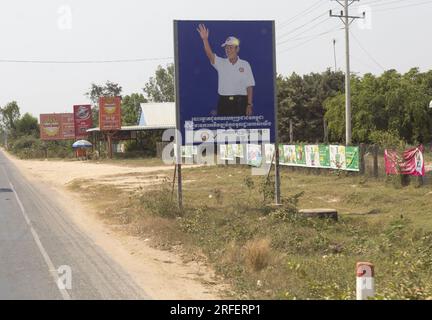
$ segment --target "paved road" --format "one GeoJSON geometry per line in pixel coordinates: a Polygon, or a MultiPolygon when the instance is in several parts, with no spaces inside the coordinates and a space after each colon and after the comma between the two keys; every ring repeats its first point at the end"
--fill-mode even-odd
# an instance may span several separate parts
{"type": "Polygon", "coordinates": [[[60,205],[56,202],[55,195],[50,194],[26,180],[0,150],[0,299],[145,299],[149,298],[134,282],[129,275],[75,225],[62,210],[60,205]],[[70,269],[72,277],[67,278],[70,269]]]}

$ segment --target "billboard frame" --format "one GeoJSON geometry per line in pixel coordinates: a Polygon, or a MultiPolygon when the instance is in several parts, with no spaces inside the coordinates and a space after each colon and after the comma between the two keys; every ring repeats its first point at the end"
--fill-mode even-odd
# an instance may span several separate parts
{"type": "MultiPolygon", "coordinates": [[[[178,143],[181,141],[180,104],[179,57],[179,46],[178,23],[182,21],[189,21],[187,20],[173,20],[174,38],[174,60],[175,92],[176,120],[176,126],[175,137],[177,154],[175,169],[177,172],[177,184],[178,182],[177,195],[179,208],[181,209],[183,201],[182,196],[182,185],[181,162],[180,152],[182,143],[178,143]]],[[[268,20],[271,22],[272,30],[272,39],[273,77],[274,125],[274,143],[276,147],[279,143],[278,132],[278,120],[277,111],[278,107],[277,98],[277,87],[276,89],[277,82],[276,59],[276,37],[275,20],[268,20]]],[[[278,148],[275,148],[275,205],[281,205],[280,188],[280,177],[279,154],[278,148]]],[[[231,20],[240,22],[243,20],[231,20]]],[[[271,171],[271,163],[269,172],[271,171]]]]}

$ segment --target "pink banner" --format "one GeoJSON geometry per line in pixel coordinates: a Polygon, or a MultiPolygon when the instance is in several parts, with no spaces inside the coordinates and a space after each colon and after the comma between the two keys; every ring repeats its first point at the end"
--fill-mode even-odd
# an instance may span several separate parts
{"type": "Polygon", "coordinates": [[[385,161],[386,175],[399,174],[415,176],[425,176],[425,167],[423,154],[424,148],[422,144],[418,147],[414,148],[404,151],[402,157],[399,156],[396,151],[390,150],[385,150],[384,157],[385,161]]]}

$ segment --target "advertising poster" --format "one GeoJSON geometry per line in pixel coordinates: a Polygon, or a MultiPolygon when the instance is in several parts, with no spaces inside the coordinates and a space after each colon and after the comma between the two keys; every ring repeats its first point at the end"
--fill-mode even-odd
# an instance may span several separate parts
{"type": "Polygon", "coordinates": [[[117,130],[121,129],[121,97],[101,97],[99,100],[99,126],[101,131],[117,130]]]}
{"type": "Polygon", "coordinates": [[[279,163],[280,165],[284,165],[285,163],[284,149],[284,145],[280,144],[279,145],[279,163]]]}
{"type": "Polygon", "coordinates": [[[298,165],[305,166],[306,164],[305,147],[304,145],[297,145],[295,146],[296,158],[296,164],[298,165]]]}
{"type": "Polygon", "coordinates": [[[75,133],[74,118],[73,113],[62,113],[58,114],[40,114],[40,130],[41,140],[49,141],[60,140],[71,140],[75,139],[75,133]]]}
{"type": "Polygon", "coordinates": [[[325,168],[330,168],[330,150],[329,145],[319,145],[319,159],[320,167],[325,168]]]}
{"type": "Polygon", "coordinates": [[[234,157],[239,158],[244,158],[244,145],[240,144],[232,144],[233,153],[234,157]]]}
{"type": "Polygon", "coordinates": [[[62,113],[64,114],[60,114],[61,120],[61,136],[63,140],[71,140],[75,139],[75,131],[74,118],[74,114],[72,113],[62,113]]]}
{"type": "Polygon", "coordinates": [[[296,165],[296,146],[294,145],[284,145],[283,148],[283,152],[284,164],[287,165],[296,165]]]}
{"type": "Polygon", "coordinates": [[[339,169],[343,170],[346,169],[345,150],[345,146],[331,145],[330,146],[330,167],[333,169],[339,169]]]}
{"type": "Polygon", "coordinates": [[[261,166],[262,160],[262,154],[261,145],[255,144],[248,144],[247,147],[247,164],[253,166],[257,167],[261,166]]]}
{"type": "Polygon", "coordinates": [[[232,145],[221,144],[220,146],[219,144],[220,155],[220,159],[223,160],[234,160],[234,157],[232,145]]]}
{"type": "Polygon", "coordinates": [[[182,153],[182,157],[185,158],[193,158],[193,146],[189,145],[185,146],[183,146],[181,147],[182,153]]]}
{"type": "Polygon", "coordinates": [[[93,124],[92,117],[91,105],[75,105],[73,106],[74,112],[74,119],[75,133],[75,137],[77,140],[86,138],[89,134],[85,130],[92,128],[93,124]]]}
{"type": "MultiPolygon", "coordinates": [[[[199,130],[211,130],[212,134],[217,130],[223,130],[232,129],[236,131],[241,129],[248,130],[262,130],[269,135],[270,143],[274,142],[275,136],[275,74],[274,21],[211,21],[174,21],[177,101],[177,125],[183,137],[190,136],[185,134],[185,130],[191,130],[195,133],[199,130]]],[[[201,143],[201,137],[198,133],[192,135],[195,143],[201,143]]],[[[184,143],[190,143],[184,139],[184,143]]]]}
{"type": "Polygon", "coordinates": [[[353,146],[347,146],[345,149],[346,166],[346,170],[351,171],[358,171],[360,170],[359,165],[359,147],[353,146]]]}
{"type": "Polygon", "coordinates": [[[63,139],[61,131],[62,126],[61,125],[61,114],[40,114],[40,134],[41,140],[49,141],[50,140],[61,140],[63,139]]]}
{"type": "Polygon", "coordinates": [[[272,164],[270,163],[274,162],[274,156],[275,148],[274,144],[265,144],[265,155],[266,163],[268,164],[272,164]]]}
{"type": "Polygon", "coordinates": [[[305,146],[306,166],[309,167],[320,167],[320,158],[319,149],[318,145],[307,145],[305,146]]]}

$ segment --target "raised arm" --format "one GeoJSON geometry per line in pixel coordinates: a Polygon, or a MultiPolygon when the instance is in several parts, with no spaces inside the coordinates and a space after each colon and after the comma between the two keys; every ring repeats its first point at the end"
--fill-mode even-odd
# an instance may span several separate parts
{"type": "Polygon", "coordinates": [[[215,63],[215,55],[212,50],[208,40],[209,36],[209,30],[202,24],[201,23],[197,29],[197,30],[200,36],[203,41],[205,52],[209,59],[212,65],[213,64],[215,63]]]}

